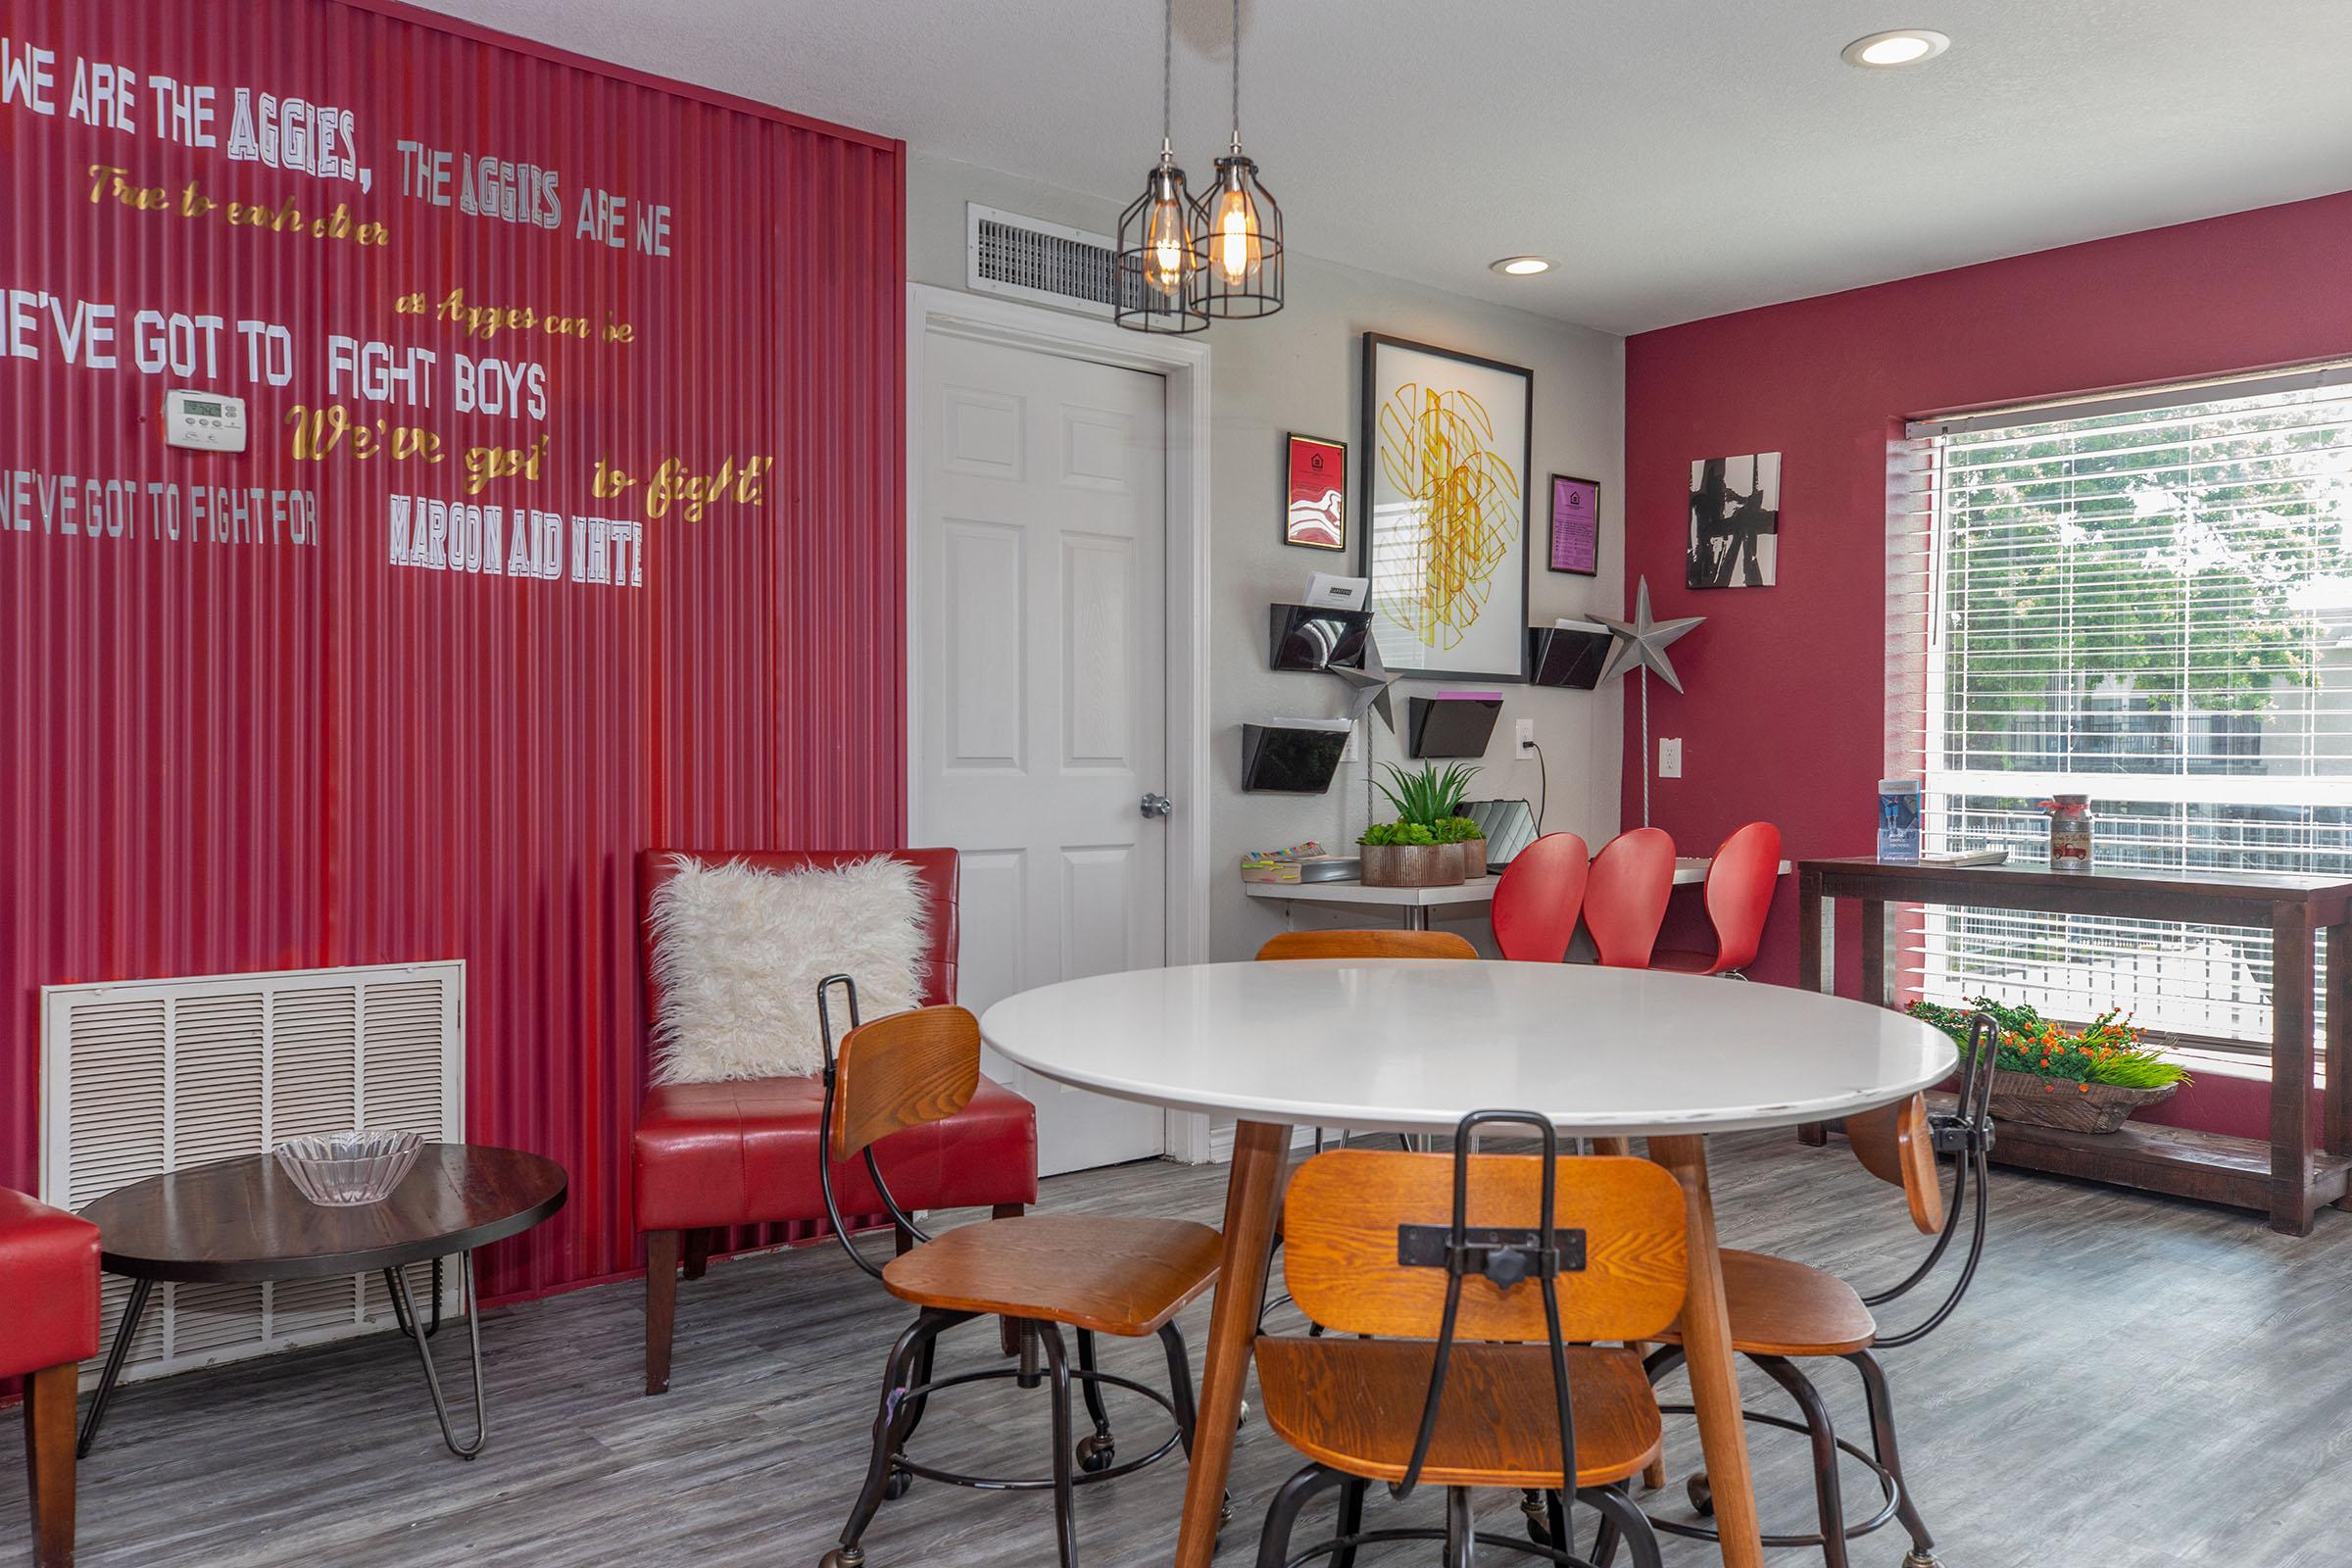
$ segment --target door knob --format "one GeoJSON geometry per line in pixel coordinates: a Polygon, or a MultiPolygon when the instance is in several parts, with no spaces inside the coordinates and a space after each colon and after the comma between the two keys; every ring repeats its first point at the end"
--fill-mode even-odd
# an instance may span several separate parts
{"type": "Polygon", "coordinates": [[[1147,818],[1154,817],[1167,818],[1172,814],[1173,803],[1167,796],[1148,792],[1140,800],[1140,814],[1147,818]]]}

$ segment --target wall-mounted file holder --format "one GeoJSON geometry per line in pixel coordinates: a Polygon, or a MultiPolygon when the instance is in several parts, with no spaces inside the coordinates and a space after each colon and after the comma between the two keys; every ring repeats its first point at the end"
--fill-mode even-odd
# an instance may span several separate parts
{"type": "Polygon", "coordinates": [[[1276,603],[1270,607],[1269,665],[1273,670],[1317,672],[1336,667],[1361,667],[1371,620],[1371,612],[1276,603]]]}
{"type": "Polygon", "coordinates": [[[1566,626],[1531,627],[1528,633],[1533,684],[1544,686],[1590,690],[1595,688],[1612,640],[1608,629],[1585,622],[1566,626]]]}
{"type": "Polygon", "coordinates": [[[1501,697],[1441,697],[1408,699],[1408,754],[1415,759],[1478,758],[1485,754],[1503,704],[1501,697]]]}
{"type": "Polygon", "coordinates": [[[1262,724],[1243,724],[1243,783],[1245,791],[1316,794],[1328,792],[1353,727],[1346,720],[1277,720],[1262,724]]]}

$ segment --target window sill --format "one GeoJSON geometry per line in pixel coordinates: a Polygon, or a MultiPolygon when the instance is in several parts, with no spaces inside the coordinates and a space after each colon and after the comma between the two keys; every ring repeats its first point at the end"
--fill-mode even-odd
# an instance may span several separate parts
{"type": "MultiPolygon", "coordinates": [[[[2190,1048],[2182,1048],[2162,1053],[2169,1059],[2177,1060],[2190,1068],[2192,1075],[2233,1078],[2248,1081],[2266,1083],[2271,1082],[2272,1074],[2268,1060],[2230,1053],[2215,1052],[2190,1048]]],[[[2325,1085],[2324,1061],[2315,1074],[2316,1081],[2325,1085]]]]}

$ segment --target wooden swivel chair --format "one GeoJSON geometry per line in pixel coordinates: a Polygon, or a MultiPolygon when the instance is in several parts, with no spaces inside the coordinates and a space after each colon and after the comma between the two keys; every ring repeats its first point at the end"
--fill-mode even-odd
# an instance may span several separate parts
{"type": "Polygon", "coordinates": [[[1054,1494],[1060,1568],[1075,1568],[1074,1488],[1130,1474],[1194,1441],[1195,1399],[1188,1354],[1174,1316],[1214,1283],[1222,1244],[1217,1230],[1189,1221],[1087,1215],[1032,1215],[974,1222],[933,1239],[896,1201],[872,1149],[878,1140],[903,1129],[951,1117],[968,1103],[979,1084],[980,1034],[975,1016],[959,1006],[930,1006],[861,1024],[851,977],[836,974],[819,985],[819,1012],[826,1054],[824,1121],[827,1149],[818,1155],[824,1197],[836,1233],[858,1266],[920,1311],[891,1351],[868,1474],[836,1547],[822,1558],[822,1568],[858,1568],[866,1560],[859,1543],[883,1500],[904,1494],[914,1477],[988,1490],[1050,1491],[1054,1494]],[[953,1387],[1008,1378],[1026,1390],[1050,1382],[1054,1448],[1050,1479],[965,1476],[919,1462],[906,1452],[930,1397],[953,1387]],[[851,1243],[834,1190],[833,1162],[858,1157],[900,1235],[901,1254],[878,1269],[851,1243]],[[987,1315],[1019,1325],[1019,1363],[935,1379],[932,1373],[934,1344],[945,1331],[987,1315]],[[1101,1393],[1107,1384],[1142,1395],[1171,1414],[1175,1432],[1143,1456],[1118,1462],[1101,1393]],[[1168,1395],[1095,1368],[1095,1334],[1160,1338],[1171,1380],[1168,1395]],[[851,1027],[835,1053],[827,996],[837,986],[846,990],[851,1027]],[[1092,1437],[1073,1444],[1070,1396],[1075,1383],[1095,1426],[1092,1437]],[[1064,1324],[1076,1331],[1077,1364],[1072,1368],[1061,1331],[1064,1324]]]}
{"type": "MultiPolygon", "coordinates": [[[[1407,958],[1476,960],[1479,954],[1471,943],[1455,933],[1390,929],[1341,929],[1281,933],[1261,946],[1255,956],[1258,961],[1356,958],[1407,958]]],[[[1402,1147],[1411,1148],[1412,1140],[1409,1135],[1399,1135],[1402,1147]]],[[[1315,1135],[1318,1153],[1322,1147],[1322,1132],[1318,1128],[1315,1135]]]]}
{"type": "MultiPolygon", "coordinates": [[[[1837,1276],[1787,1258],[1727,1250],[1721,1253],[1733,1347],[1788,1392],[1804,1417],[1801,1422],[1748,1410],[1746,1420],[1807,1435],[1812,1447],[1819,1533],[1764,1537],[1767,1547],[1819,1546],[1830,1568],[1848,1564],[1847,1543],[1899,1517],[1912,1541],[1904,1568],[1936,1568],[1934,1543],[1902,1471],[1887,1380],[1875,1351],[1916,1343],[1946,1321],[1970,1288],[1986,1238],[1988,1154],[1993,1136],[1988,1104],[1997,1039],[1996,1022],[1981,1013],[1972,1024],[1954,1111],[1931,1116],[1923,1095],[1843,1121],[1853,1154],[1875,1176],[1903,1190],[1915,1229],[1936,1238],[1922,1263],[1896,1286],[1865,1298],[1837,1276]],[[1838,1438],[1817,1388],[1795,1362],[1832,1356],[1852,1364],[1863,1381],[1871,1429],[1871,1451],[1838,1438]],[[1970,1236],[1963,1263],[1943,1298],[1914,1327],[1895,1333],[1881,1332],[1871,1309],[1905,1297],[1937,1270],[1961,1228],[1965,1209],[1970,1236]],[[1841,1450],[1867,1467],[1881,1490],[1880,1506],[1865,1520],[1847,1522],[1838,1474],[1841,1450]],[[1948,1202],[1939,1178],[1938,1157],[1949,1154],[1955,1167],[1948,1202]]],[[[1678,1367],[1684,1354],[1674,1335],[1647,1361],[1652,1382],[1678,1367]]],[[[1651,1515],[1655,1527],[1688,1538],[1714,1539],[1711,1527],[1651,1515]]],[[[1690,1504],[1703,1517],[1713,1510],[1703,1472],[1687,1483],[1690,1504]]],[[[1688,1406],[1666,1405],[1668,1412],[1688,1413],[1688,1406]]]]}
{"type": "Polygon", "coordinates": [[[1343,958],[1404,958],[1476,959],[1477,950],[1465,939],[1454,933],[1389,929],[1284,932],[1267,941],[1254,956],[1260,961],[1343,958]]]}
{"type": "Polygon", "coordinates": [[[1295,1174],[1285,1203],[1287,1281],[1302,1309],[1334,1338],[1260,1337],[1255,1351],[1267,1425],[1311,1460],[1276,1493],[1261,1536],[1257,1568],[1284,1568],[1300,1511],[1321,1491],[1340,1488],[1338,1537],[1321,1548],[1337,1568],[1350,1568],[1360,1546],[1393,1541],[1444,1539],[1448,1568],[1464,1568],[1482,1544],[1576,1566],[1568,1516],[1579,1498],[1600,1510],[1605,1538],[1630,1542],[1637,1568],[1657,1568],[1657,1541],[1623,1487],[1660,1450],[1660,1416],[1636,1351],[1585,1343],[1657,1338],[1680,1314],[1688,1280],[1684,1196],[1672,1176],[1648,1161],[1622,1157],[1561,1158],[1551,1124],[1532,1112],[1477,1111],[1460,1122],[1451,1155],[1335,1151],[1310,1159],[1295,1174]],[[1547,1501],[1549,1543],[1473,1533],[1469,1494],[1475,1487],[1532,1492],[1547,1501]],[[1405,1499],[1425,1481],[1446,1490],[1444,1528],[1364,1529],[1364,1496],[1374,1481],[1405,1499]],[[1475,1133],[1493,1126],[1523,1126],[1541,1135],[1542,1155],[1471,1153],[1475,1133]]]}

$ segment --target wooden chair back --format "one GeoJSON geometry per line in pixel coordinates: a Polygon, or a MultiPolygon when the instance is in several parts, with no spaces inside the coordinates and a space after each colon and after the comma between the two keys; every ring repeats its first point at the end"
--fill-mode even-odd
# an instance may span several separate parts
{"type": "MultiPolygon", "coordinates": [[[[1407,1266],[1399,1261],[1400,1225],[1446,1229],[1452,1221],[1455,1156],[1342,1149],[1315,1155],[1294,1173],[1285,1204],[1285,1278],[1295,1302],[1309,1319],[1336,1334],[1431,1339],[1439,1337],[1449,1280],[1445,1267],[1407,1266]]],[[[1555,1231],[1583,1231],[1584,1268],[1558,1276],[1562,1338],[1570,1342],[1634,1341],[1657,1337],[1679,1317],[1688,1284],[1686,1205],[1682,1189],[1669,1173],[1645,1159],[1571,1155],[1557,1159],[1555,1231]]],[[[1537,1154],[1469,1154],[1467,1225],[1538,1230],[1544,1161],[1537,1154]]],[[[1462,1341],[1543,1341],[1548,1338],[1544,1299],[1532,1281],[1505,1291],[1481,1274],[1465,1279],[1455,1332],[1462,1341]]]]}
{"type": "Polygon", "coordinates": [[[941,1005],[899,1013],[856,1026],[843,1037],[837,1052],[832,1111],[828,1133],[832,1160],[849,1160],[891,1132],[952,1116],[966,1106],[978,1088],[981,1041],[976,1017],[962,1006],[941,1005]]]}
{"type": "Polygon", "coordinates": [[[1343,958],[1395,958],[1476,959],[1478,952],[1470,942],[1455,933],[1392,929],[1283,932],[1265,943],[1255,956],[1258,960],[1294,960],[1343,958]]]}
{"type": "Polygon", "coordinates": [[[1924,1095],[1917,1094],[1893,1104],[1844,1118],[1843,1127],[1856,1159],[1873,1175],[1903,1190],[1913,1225],[1922,1234],[1936,1234],[1946,1220],[1945,1199],[1924,1095]]]}

